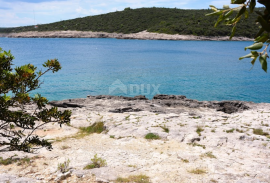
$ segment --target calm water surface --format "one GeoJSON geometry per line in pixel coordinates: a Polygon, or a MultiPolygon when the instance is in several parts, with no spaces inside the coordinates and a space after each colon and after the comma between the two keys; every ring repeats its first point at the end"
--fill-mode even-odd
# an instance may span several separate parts
{"type": "Polygon", "coordinates": [[[93,95],[106,94],[132,96],[142,94],[151,99],[156,92],[167,94],[185,95],[189,98],[200,100],[240,100],[258,102],[270,102],[270,75],[261,70],[262,69],[258,61],[251,71],[250,58],[239,62],[238,58],[249,53],[244,51],[244,47],[253,43],[251,42],[231,42],[209,41],[177,41],[143,40],[95,39],[81,38],[75,39],[63,38],[59,39],[53,38],[37,38],[33,39],[23,38],[0,38],[0,46],[5,50],[10,50],[15,57],[14,64],[19,65],[31,63],[41,68],[43,62],[49,59],[57,58],[61,62],[62,68],[58,73],[52,74],[48,74],[41,79],[45,82],[38,91],[50,100],[57,100],[73,98],[84,98],[88,95],[93,95]]]}

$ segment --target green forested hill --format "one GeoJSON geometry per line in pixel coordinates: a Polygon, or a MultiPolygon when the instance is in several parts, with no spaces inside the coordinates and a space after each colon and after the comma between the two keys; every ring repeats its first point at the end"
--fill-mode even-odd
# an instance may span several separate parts
{"type": "MultiPolygon", "coordinates": [[[[150,32],[155,32],[171,34],[193,35],[204,36],[229,36],[232,28],[224,25],[214,28],[214,24],[217,18],[216,16],[206,16],[204,15],[213,11],[209,10],[189,10],[165,8],[154,8],[145,8],[133,9],[127,8],[124,10],[106,14],[68,20],[47,24],[37,25],[39,26],[35,30],[34,26],[29,26],[13,28],[0,28],[0,32],[4,32],[8,33],[11,32],[34,31],[47,31],[68,30],[91,31],[98,31],[124,33],[134,33],[146,30],[150,32]]],[[[253,23],[251,24],[246,21],[242,21],[238,24],[236,34],[235,36],[254,37],[258,29],[258,25],[255,24],[256,14],[251,14],[249,18],[253,23]]]]}

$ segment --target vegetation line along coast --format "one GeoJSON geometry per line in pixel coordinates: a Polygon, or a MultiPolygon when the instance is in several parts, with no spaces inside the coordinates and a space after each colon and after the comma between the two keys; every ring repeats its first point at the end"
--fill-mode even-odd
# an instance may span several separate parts
{"type": "MultiPolygon", "coordinates": [[[[174,8],[140,8],[136,9],[126,8],[122,11],[118,11],[100,15],[90,16],[46,24],[35,25],[11,28],[0,28],[0,37],[64,37],[101,38],[106,37],[111,38],[134,39],[154,39],[177,40],[227,40],[231,33],[231,30],[225,25],[221,25],[217,28],[213,27],[217,18],[213,16],[204,16],[213,11],[209,10],[186,10],[174,8]]],[[[251,14],[249,18],[249,22],[242,20],[238,23],[237,31],[235,34],[235,40],[251,40],[257,32],[256,18],[257,18],[255,14],[251,14]]],[[[263,8],[257,8],[257,11],[263,11],[263,8]]]]}

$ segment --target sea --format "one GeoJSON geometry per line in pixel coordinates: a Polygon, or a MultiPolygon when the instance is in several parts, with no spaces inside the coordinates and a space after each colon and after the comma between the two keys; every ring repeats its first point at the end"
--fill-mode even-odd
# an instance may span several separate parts
{"type": "Polygon", "coordinates": [[[50,59],[58,59],[61,64],[62,68],[58,73],[47,73],[41,79],[42,84],[40,88],[32,92],[32,95],[39,93],[50,100],[58,100],[78,98],[85,98],[89,95],[106,95],[129,96],[144,95],[150,99],[157,94],[180,95],[184,95],[188,98],[203,101],[213,101],[232,100],[251,101],[257,103],[270,103],[270,74],[264,73],[258,60],[252,68],[251,59],[246,59],[239,61],[238,58],[249,53],[243,48],[250,45],[254,42],[242,41],[178,41],[156,40],[128,40],[104,38],[0,38],[0,46],[3,50],[10,51],[14,56],[13,67],[19,66],[30,63],[38,67],[38,70],[46,71],[41,65],[46,61],[50,59]]]}

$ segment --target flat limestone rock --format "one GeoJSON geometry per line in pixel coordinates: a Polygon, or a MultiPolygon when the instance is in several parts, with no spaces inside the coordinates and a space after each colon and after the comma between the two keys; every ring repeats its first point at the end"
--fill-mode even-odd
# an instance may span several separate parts
{"type": "MultiPolygon", "coordinates": [[[[30,157],[31,161],[28,165],[14,163],[6,166],[0,165],[0,175],[7,175],[15,180],[24,177],[42,182],[52,182],[63,178],[62,182],[112,182],[118,177],[126,178],[130,176],[147,175],[153,183],[176,182],[248,182],[270,182],[270,135],[270,108],[270,104],[263,103],[259,104],[239,101],[200,101],[188,99],[184,96],[168,95],[158,95],[152,100],[146,99],[142,96],[138,97],[103,96],[91,96],[81,99],[70,99],[56,102],[60,104],[69,103],[78,105],[83,107],[76,107],[58,108],[62,110],[67,109],[72,111],[70,126],[63,125],[61,129],[57,124],[48,125],[37,131],[36,134],[52,141],[53,151],[42,149],[33,154],[39,158],[30,157]],[[80,127],[87,127],[101,121],[104,125],[104,131],[99,134],[80,134],[80,127]],[[107,166],[84,171],[84,167],[92,163],[95,155],[106,161],[107,166]],[[68,177],[59,173],[58,165],[68,160],[70,161],[68,177]],[[160,137],[155,140],[145,138],[149,132],[160,137]],[[261,129],[264,133],[259,134],[253,129],[261,129]],[[142,109],[136,112],[132,109],[142,109]],[[119,108],[117,112],[111,111],[119,108]]],[[[16,152],[8,152],[0,151],[1,156],[5,159],[15,155],[22,158],[27,156],[27,154],[16,152]]],[[[26,109],[30,112],[35,108],[27,105],[26,109]]]]}

